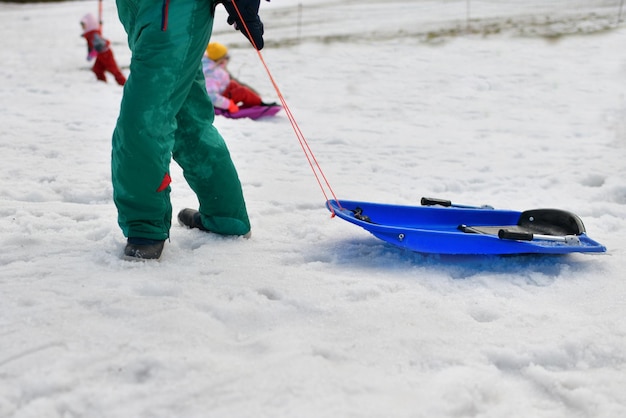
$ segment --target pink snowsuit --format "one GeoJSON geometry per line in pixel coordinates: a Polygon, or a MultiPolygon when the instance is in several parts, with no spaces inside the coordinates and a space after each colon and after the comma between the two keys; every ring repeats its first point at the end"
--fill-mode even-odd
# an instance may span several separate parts
{"type": "Polygon", "coordinates": [[[214,106],[221,109],[228,109],[231,100],[241,108],[243,108],[261,105],[262,101],[260,97],[248,87],[242,85],[231,79],[230,75],[226,69],[222,66],[213,61],[205,54],[202,59],[203,72],[205,76],[205,83],[207,92],[214,106]]]}

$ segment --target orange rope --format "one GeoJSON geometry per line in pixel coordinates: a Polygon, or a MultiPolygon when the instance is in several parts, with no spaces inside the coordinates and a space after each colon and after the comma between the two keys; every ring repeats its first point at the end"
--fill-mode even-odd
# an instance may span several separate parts
{"type": "MultiPolygon", "coordinates": [[[[296,136],[311,168],[318,184],[326,200],[329,200],[326,188],[337,203],[338,207],[342,208],[330,184],[299,126],[288,105],[273,76],[254,40],[240,12],[235,0],[231,0],[241,22],[242,22],[248,38],[252,44],[261,62],[267,73],[270,80],[287,115],[296,136]]],[[[329,206],[332,216],[336,216],[333,208],[329,206]]]]}

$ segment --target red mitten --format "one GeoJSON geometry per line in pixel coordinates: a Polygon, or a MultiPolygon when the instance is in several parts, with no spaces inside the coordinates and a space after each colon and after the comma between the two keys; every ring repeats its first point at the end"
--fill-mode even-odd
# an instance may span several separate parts
{"type": "Polygon", "coordinates": [[[231,99],[228,107],[228,111],[231,113],[235,113],[239,111],[239,108],[236,103],[232,100],[231,99]]]}

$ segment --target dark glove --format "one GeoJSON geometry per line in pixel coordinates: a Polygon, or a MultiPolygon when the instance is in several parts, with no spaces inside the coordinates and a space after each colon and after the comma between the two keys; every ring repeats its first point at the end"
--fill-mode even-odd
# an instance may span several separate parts
{"type": "Polygon", "coordinates": [[[258,16],[258,12],[260,4],[260,0],[224,0],[223,4],[229,16],[227,19],[228,24],[234,25],[234,28],[242,32],[258,50],[262,49],[264,45],[263,35],[264,31],[263,24],[258,16]],[[242,23],[237,10],[238,9],[244,22],[242,23]]]}

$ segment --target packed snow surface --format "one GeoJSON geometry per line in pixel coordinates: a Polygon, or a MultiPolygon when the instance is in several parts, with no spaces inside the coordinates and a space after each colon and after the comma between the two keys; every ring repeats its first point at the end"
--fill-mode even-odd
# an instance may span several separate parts
{"type": "MultiPolygon", "coordinates": [[[[626,417],[626,27],[620,20],[619,1],[544,1],[536,0],[464,1],[275,1],[260,4],[268,43],[262,55],[337,198],[417,206],[422,195],[505,209],[563,208],[581,216],[589,236],[607,246],[606,254],[554,256],[444,256],[413,253],[388,245],[355,226],[329,215],[322,193],[285,112],[262,121],[215,119],[239,171],[253,227],[252,239],[220,237],[174,225],[160,262],[128,262],[120,258],[125,241],[117,225],[110,178],[110,142],[123,90],[113,82],[99,83],[90,71],[78,20],[87,12],[97,13],[96,1],[20,5],[0,3],[0,37],[3,41],[0,71],[0,175],[0,416],[15,418],[120,417],[300,417],[626,417]]],[[[228,25],[221,5],[217,12],[213,39],[230,46],[230,70],[271,102],[278,97],[255,51],[228,25]]],[[[131,56],[112,1],[105,1],[103,31],[126,74],[131,56]]],[[[172,164],[172,200],[175,211],[198,204],[177,166],[172,164]]]]}

